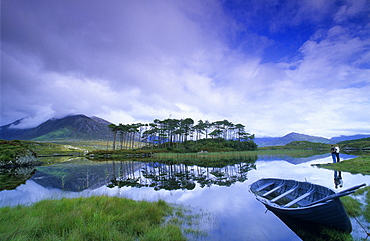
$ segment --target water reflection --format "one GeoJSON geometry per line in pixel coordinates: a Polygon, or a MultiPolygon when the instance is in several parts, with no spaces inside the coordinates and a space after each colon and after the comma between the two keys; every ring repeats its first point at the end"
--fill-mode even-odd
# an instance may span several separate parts
{"type": "Polygon", "coordinates": [[[184,160],[185,164],[180,160],[174,161],[165,160],[161,161],[156,159],[150,162],[141,162],[136,160],[126,161],[116,161],[108,160],[98,162],[79,157],[77,158],[71,158],[66,161],[38,167],[21,167],[13,169],[5,169],[0,171],[1,185],[1,190],[8,189],[14,189],[31,178],[35,182],[45,188],[53,188],[65,191],[80,192],[87,189],[93,189],[104,186],[112,187],[150,187],[156,190],[175,190],[179,189],[186,190],[193,190],[198,183],[202,187],[214,185],[225,186],[229,186],[236,182],[244,182],[247,178],[247,172],[255,168],[256,157],[225,158],[213,160],[214,167],[204,167],[193,164],[196,163],[204,164],[205,160],[191,159],[184,160]]]}
{"type": "Polygon", "coordinates": [[[116,186],[121,187],[152,187],[156,190],[164,189],[165,190],[175,190],[180,189],[193,190],[198,182],[202,188],[207,187],[212,185],[229,186],[237,182],[244,182],[247,178],[247,173],[251,170],[256,168],[254,162],[241,162],[240,163],[223,167],[209,167],[191,166],[184,164],[166,164],[159,161],[155,162],[143,163],[140,172],[135,174],[135,169],[130,167],[134,162],[120,161],[119,163],[115,162],[112,163],[114,170],[118,165],[121,169],[119,177],[114,177],[108,185],[108,187],[112,188],[116,186]]]}
{"type": "MultiPolygon", "coordinates": [[[[303,240],[332,240],[334,236],[330,235],[329,229],[326,226],[318,224],[291,217],[280,212],[277,212],[271,211],[283,222],[298,236],[303,240]]],[[[348,235],[350,234],[342,233],[343,237],[347,236],[348,239],[352,236],[348,235]]]]}
{"type": "Polygon", "coordinates": [[[48,166],[37,167],[37,171],[32,178],[37,184],[47,188],[54,188],[66,191],[80,192],[84,190],[97,188],[105,185],[114,177],[133,172],[141,167],[141,163],[133,162],[128,165],[126,163],[123,173],[122,169],[116,168],[114,164],[112,166],[112,161],[108,162],[92,162],[84,158],[71,158],[69,162],[58,163],[48,166]]]}
{"type": "MultiPolygon", "coordinates": [[[[171,162],[165,162],[155,159],[150,162],[114,161],[90,161],[84,158],[70,158],[60,163],[37,167],[33,176],[22,185],[13,190],[5,190],[0,192],[0,206],[9,206],[29,204],[45,199],[84,197],[95,195],[101,195],[114,196],[136,200],[156,201],[163,200],[169,203],[183,205],[190,207],[194,210],[203,210],[212,214],[215,220],[211,222],[203,222],[206,226],[207,237],[199,240],[301,240],[300,236],[286,226],[287,225],[271,212],[265,213],[266,207],[256,200],[254,195],[248,192],[250,184],[264,177],[272,177],[305,181],[333,188],[333,170],[329,170],[310,165],[320,163],[331,163],[331,158],[328,154],[309,157],[287,158],[280,156],[259,157],[250,161],[237,159],[226,163],[218,163],[212,166],[205,166],[203,162],[196,160],[189,160],[185,163],[171,162]],[[114,185],[112,181],[125,181],[129,179],[134,184],[114,185]],[[140,188],[135,188],[138,183],[140,188]],[[195,182],[195,188],[191,187],[195,182]],[[112,184],[111,188],[106,186],[112,184]],[[155,190],[156,185],[159,189],[155,190]]],[[[345,186],[352,186],[362,183],[370,184],[370,175],[365,175],[342,172],[341,177],[345,182],[345,186]]],[[[354,230],[351,234],[356,241],[366,237],[361,228],[352,221],[354,230]]],[[[345,160],[354,157],[342,154],[341,158],[345,160]]]]}
{"type": "Polygon", "coordinates": [[[25,183],[28,179],[32,177],[32,176],[36,171],[35,167],[33,166],[29,166],[31,167],[25,167],[5,168],[0,168],[0,191],[5,190],[12,190],[25,183]]]}
{"type": "Polygon", "coordinates": [[[340,187],[343,187],[343,181],[341,171],[334,171],[334,185],[337,190],[338,187],[342,188],[340,187]]]}

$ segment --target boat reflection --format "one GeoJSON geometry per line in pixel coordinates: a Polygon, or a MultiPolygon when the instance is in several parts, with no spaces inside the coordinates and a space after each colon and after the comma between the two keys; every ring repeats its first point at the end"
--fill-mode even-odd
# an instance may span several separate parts
{"type": "MultiPolygon", "coordinates": [[[[303,240],[332,240],[331,228],[328,227],[324,225],[320,225],[320,224],[307,221],[306,221],[289,216],[280,212],[275,212],[271,210],[269,211],[271,211],[282,221],[298,236],[303,240]]],[[[351,238],[350,234],[336,230],[338,232],[340,232],[343,237],[346,237],[351,238]]]]}

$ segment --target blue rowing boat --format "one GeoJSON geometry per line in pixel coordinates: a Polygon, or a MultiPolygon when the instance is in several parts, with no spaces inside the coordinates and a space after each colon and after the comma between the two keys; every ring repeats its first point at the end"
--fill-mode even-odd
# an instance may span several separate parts
{"type": "Polygon", "coordinates": [[[286,215],[291,217],[310,222],[322,224],[348,233],[352,232],[352,226],[347,214],[339,198],[343,196],[348,195],[367,184],[358,185],[337,193],[330,189],[320,185],[292,180],[272,178],[263,178],[250,185],[250,191],[256,195],[256,199],[265,205],[267,209],[273,212],[279,216],[278,214],[286,215]]]}

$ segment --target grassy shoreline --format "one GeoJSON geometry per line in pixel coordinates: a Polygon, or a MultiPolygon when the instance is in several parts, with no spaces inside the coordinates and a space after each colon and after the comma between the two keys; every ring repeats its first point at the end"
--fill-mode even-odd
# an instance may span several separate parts
{"type": "MultiPolygon", "coordinates": [[[[341,198],[343,204],[349,216],[358,218],[362,216],[366,221],[370,223],[370,186],[366,186],[366,187],[358,190],[351,196],[346,196],[341,198]],[[359,200],[364,200],[364,202],[360,202],[359,200]]],[[[339,171],[348,172],[355,174],[370,175],[370,156],[361,156],[356,158],[355,158],[339,162],[339,163],[314,164],[311,165],[322,168],[339,171]]],[[[367,227],[368,231],[370,227],[367,227]]]]}
{"type": "Polygon", "coordinates": [[[316,164],[314,164],[314,166],[339,171],[349,172],[353,174],[357,174],[370,175],[370,156],[361,156],[356,158],[355,158],[339,162],[339,163],[316,164]]]}
{"type": "Polygon", "coordinates": [[[99,240],[185,240],[180,228],[170,222],[165,222],[166,218],[175,214],[175,209],[163,201],[154,202],[138,201],[116,197],[98,196],[96,197],[54,200],[44,200],[29,206],[4,207],[0,209],[0,240],[99,240]]]}

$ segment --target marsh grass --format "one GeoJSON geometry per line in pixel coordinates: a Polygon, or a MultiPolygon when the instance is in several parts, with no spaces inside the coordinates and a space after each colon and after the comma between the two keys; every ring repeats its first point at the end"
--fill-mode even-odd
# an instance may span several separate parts
{"type": "MultiPolygon", "coordinates": [[[[349,216],[353,217],[357,217],[363,215],[363,216],[367,222],[370,222],[370,186],[367,186],[356,191],[353,195],[360,196],[364,196],[365,203],[363,205],[357,200],[349,196],[343,197],[341,199],[344,206],[349,216]]],[[[369,170],[370,163],[370,157],[361,157],[353,159],[344,161],[334,164],[322,164],[316,165],[324,168],[331,169],[341,171],[347,171],[353,173],[361,173],[365,175],[370,175],[370,168],[369,170]]]]}
{"type": "Polygon", "coordinates": [[[154,202],[136,201],[114,197],[99,196],[97,197],[40,201],[30,206],[5,207],[0,209],[0,240],[113,240],[185,240],[180,228],[170,223],[164,224],[167,215],[171,215],[174,209],[163,201],[154,202]]]}
{"type": "Polygon", "coordinates": [[[323,168],[340,171],[349,172],[353,174],[356,174],[360,173],[364,175],[370,175],[370,156],[363,156],[359,157],[343,161],[342,161],[338,163],[316,164],[314,165],[323,168]]]}
{"type": "Polygon", "coordinates": [[[316,241],[321,241],[319,240],[326,241],[353,241],[353,237],[350,234],[338,231],[333,229],[328,228],[324,228],[323,227],[321,236],[326,237],[323,239],[313,239],[316,241]]]}
{"type": "Polygon", "coordinates": [[[214,217],[212,217],[211,213],[202,211],[203,210],[198,210],[196,214],[194,212],[194,208],[181,206],[176,205],[175,210],[175,215],[171,217],[168,221],[168,223],[177,226],[181,227],[182,230],[187,239],[192,240],[202,238],[202,239],[206,238],[208,234],[207,230],[209,227],[213,228],[214,222],[214,217]]]}
{"type": "MultiPolygon", "coordinates": [[[[363,216],[368,223],[370,222],[370,186],[357,190],[353,195],[361,198],[358,200],[350,196],[346,196],[340,198],[345,208],[348,215],[352,217],[359,217],[363,216]],[[359,200],[363,200],[364,202],[365,203],[360,202],[359,200]]],[[[361,224],[364,228],[365,229],[369,230],[370,226],[364,224],[366,223],[361,223],[361,224]]],[[[359,222],[357,218],[356,220],[358,222],[359,222]]],[[[368,232],[370,231],[365,231],[368,232]]]]}
{"type": "Polygon", "coordinates": [[[362,207],[363,205],[357,200],[349,196],[345,196],[340,198],[341,202],[342,201],[343,206],[344,206],[347,213],[350,217],[356,217],[360,215],[361,215],[362,211],[362,207]]]}
{"type": "Polygon", "coordinates": [[[369,186],[365,188],[366,194],[366,204],[363,214],[365,218],[368,221],[366,222],[370,222],[370,186],[369,186]]]}

